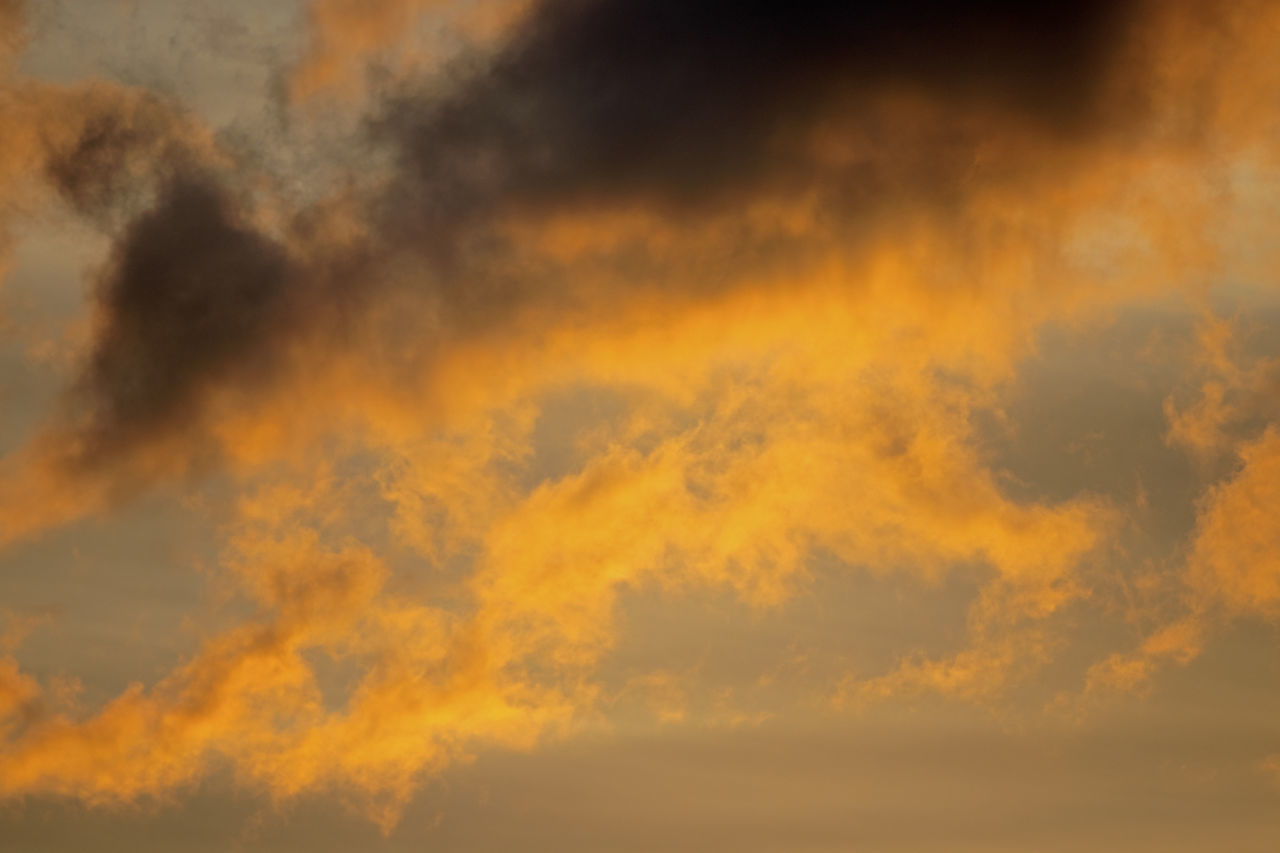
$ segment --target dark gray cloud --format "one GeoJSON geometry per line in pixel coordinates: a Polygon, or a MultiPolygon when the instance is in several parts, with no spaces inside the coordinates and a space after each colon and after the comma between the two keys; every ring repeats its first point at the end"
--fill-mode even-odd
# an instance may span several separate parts
{"type": "MultiPolygon", "coordinates": [[[[89,458],[199,423],[209,391],[226,386],[252,387],[273,374],[289,341],[325,323],[334,331],[362,309],[396,258],[415,258],[421,288],[438,309],[443,335],[491,324],[534,295],[553,300],[557,271],[535,268],[492,227],[497,215],[538,215],[601,205],[643,205],[676,217],[727,209],[760,191],[780,195],[821,187],[831,217],[858,220],[926,193],[932,200],[956,192],[973,179],[973,154],[986,131],[941,122],[913,140],[878,122],[872,106],[883,93],[908,93],[953,116],[978,110],[996,117],[991,134],[1012,126],[1065,142],[1087,136],[1103,122],[1105,88],[1137,3],[1121,0],[1042,4],[1019,2],[729,2],[725,0],[544,0],[491,55],[389,96],[370,123],[374,145],[389,145],[398,155],[398,179],[361,201],[372,229],[366,243],[303,259],[305,210],[280,235],[268,235],[253,223],[231,171],[202,170],[175,140],[175,126],[158,107],[130,115],[103,114],[87,121],[76,145],[51,152],[46,169],[51,182],[75,208],[98,217],[127,195],[150,194],[152,206],[122,227],[97,293],[101,328],[78,389],[89,458]],[[844,127],[864,114],[865,155],[834,170],[794,141],[825,122],[844,127]],[[149,184],[121,180],[140,156],[151,158],[149,184]]],[[[758,239],[734,248],[736,263],[757,264],[776,247],[758,239]]],[[[669,278],[643,251],[614,259],[649,271],[645,281],[669,278]]],[[[713,269],[724,258],[676,260],[713,269]]]]}
{"type": "Polygon", "coordinates": [[[601,200],[638,200],[680,210],[740,197],[765,181],[799,188],[827,175],[779,144],[781,138],[822,121],[867,110],[869,98],[892,89],[959,109],[981,107],[1052,134],[1080,134],[1098,122],[1101,89],[1124,37],[1135,4],[1126,0],[1085,0],[1069,3],[899,1],[895,2],[776,2],[711,0],[551,0],[541,4],[491,63],[466,75],[452,92],[405,95],[392,102],[381,123],[402,150],[408,176],[417,181],[423,216],[437,229],[496,205],[542,207],[601,200]]]}
{"type": "Polygon", "coordinates": [[[177,177],[162,189],[154,207],[129,225],[119,240],[98,292],[103,327],[82,380],[92,419],[89,436],[91,455],[115,449],[200,417],[203,393],[219,382],[260,383],[270,371],[272,348],[291,333],[300,314],[290,306],[299,273],[284,248],[248,223],[234,201],[211,180],[188,175],[177,177]]]}
{"type": "Polygon", "coordinates": [[[313,239],[315,212],[304,210],[273,234],[254,216],[254,189],[269,188],[248,151],[223,150],[221,163],[213,163],[181,106],[143,92],[90,91],[70,103],[80,108],[75,133],[52,134],[44,156],[44,179],[69,207],[113,233],[110,256],[94,276],[95,339],[63,412],[76,435],[67,461],[76,467],[106,464],[159,438],[194,437],[207,413],[210,393],[232,387],[247,401],[279,374],[281,353],[324,317],[340,316],[350,306],[353,283],[374,268],[362,251],[312,252],[303,263],[295,249],[313,239]]]}

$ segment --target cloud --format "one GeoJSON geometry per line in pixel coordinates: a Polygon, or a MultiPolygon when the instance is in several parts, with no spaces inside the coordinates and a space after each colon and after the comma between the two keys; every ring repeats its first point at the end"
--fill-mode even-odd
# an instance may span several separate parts
{"type": "Polygon", "coordinates": [[[1267,521],[1280,503],[1280,490],[1275,475],[1280,472],[1280,435],[1272,425],[1258,438],[1244,443],[1237,449],[1241,467],[1236,474],[1210,489],[1201,506],[1190,558],[1189,584],[1200,601],[1226,608],[1230,612],[1274,616],[1280,601],[1280,551],[1274,526],[1267,521]]]}
{"type": "MultiPolygon", "coordinates": [[[[980,3],[960,10],[930,2],[875,10],[839,3],[783,4],[554,2],[537,5],[478,71],[461,68],[457,80],[392,94],[373,126],[398,154],[402,173],[382,207],[390,230],[427,247],[486,313],[497,303],[527,299],[532,283],[513,281],[509,271],[493,283],[474,280],[490,268],[471,265],[468,251],[521,253],[492,232],[494,222],[641,210],[694,227],[706,217],[775,199],[809,199],[815,218],[840,225],[845,239],[857,243],[886,218],[962,208],[973,191],[1006,180],[1018,182],[1050,170],[1054,152],[1099,132],[1110,133],[1119,105],[1110,73],[1125,55],[1129,4],[1084,3],[1062,12],[1043,12],[1013,3],[980,3]]],[[[752,252],[750,241],[717,255],[713,280],[733,279],[732,263],[793,262],[813,237],[762,236],[752,252]]],[[[625,260],[659,281],[673,273],[643,243],[625,260]]]]}
{"type": "Polygon", "coordinates": [[[1085,676],[1085,697],[1149,691],[1156,675],[1168,665],[1187,666],[1199,658],[1212,638],[1231,622],[1244,618],[1259,618],[1274,621],[1280,613],[1280,546],[1267,519],[1280,508],[1280,493],[1273,481],[1280,468],[1280,438],[1273,423],[1258,437],[1238,441],[1233,449],[1238,460],[1236,470],[1208,488],[1199,500],[1195,524],[1184,557],[1166,569],[1173,580],[1174,601],[1161,600],[1158,607],[1139,614],[1149,625],[1134,650],[1114,653],[1092,665],[1085,676]]]}
{"type": "MultiPolygon", "coordinates": [[[[858,310],[836,291],[816,308],[781,298],[762,306],[720,306],[674,330],[641,323],[630,340],[596,335],[569,348],[603,376],[652,387],[589,441],[581,467],[529,489],[520,486],[532,422],[518,417],[459,427],[472,446],[446,444],[432,454],[416,443],[372,444],[390,458],[374,484],[392,502],[390,531],[434,558],[441,551],[421,509],[428,500],[449,509],[443,523],[475,556],[457,608],[437,609],[388,592],[389,570],[368,547],[344,540],[342,531],[369,513],[364,494],[330,495],[336,481],[325,475],[316,488],[273,487],[243,502],[228,535],[227,573],[260,614],[209,641],[193,659],[151,689],[134,688],[88,719],[57,716],[28,727],[4,752],[9,793],[60,793],[99,803],[165,795],[227,760],[246,784],[282,798],[333,788],[350,793],[362,810],[389,826],[422,774],[441,769],[482,745],[529,746],[596,708],[595,671],[618,639],[617,600],[628,591],[654,587],[674,596],[695,587],[729,588],[757,607],[780,607],[805,579],[807,554],[826,548],[854,567],[935,577],[957,563],[980,562],[995,568],[998,588],[1021,592],[987,609],[1037,615],[1074,594],[1073,568],[1098,540],[1108,517],[1104,506],[1087,499],[1056,505],[1023,505],[1006,497],[969,444],[969,391],[923,378],[914,363],[884,375],[883,346],[867,340],[863,353],[849,348],[847,319],[858,310]],[[313,650],[353,662],[357,673],[335,706],[320,699],[313,650]],[[728,371],[714,363],[725,345],[704,332],[729,318],[742,347],[728,371]],[[692,369],[673,383],[668,367],[645,362],[673,332],[681,346],[667,357],[692,369]]],[[[879,331],[895,339],[909,331],[900,326],[879,331]]]]}
{"type": "MultiPolygon", "coordinates": [[[[229,395],[242,409],[270,408],[265,398],[300,374],[328,373],[352,351],[388,339],[402,350],[403,372],[430,376],[453,349],[522,335],[521,323],[590,324],[645,298],[679,303],[788,274],[803,279],[819,264],[861,263],[861,255],[911,229],[961,231],[1010,198],[1078,179],[1078,162],[1118,109],[1112,73],[1129,49],[1125,36],[1132,13],[1125,4],[1078,4],[1071,12],[1047,13],[1003,3],[982,3],[964,15],[930,3],[866,15],[843,4],[818,4],[799,11],[763,3],[729,15],[715,4],[554,3],[537,6],[479,68],[447,73],[389,99],[373,122],[375,151],[389,146],[396,163],[319,202],[295,208],[220,150],[188,141],[191,134],[159,104],[79,107],[83,125],[39,149],[50,181],[78,210],[95,217],[117,210],[112,258],[98,285],[97,337],[64,412],[87,456],[149,444],[190,445],[187,456],[217,459],[218,401],[229,395]],[[424,319],[413,331],[402,328],[406,311],[424,319]],[[563,241],[566,229],[580,229],[576,250],[563,241]],[[602,236],[596,224],[613,221],[623,230],[602,236]],[[644,50],[645,39],[669,45],[661,54],[644,50]]],[[[1057,220],[1102,199],[1063,199],[1044,204],[1045,229],[1030,239],[1053,242],[1057,220]]]]}
{"type": "Polygon", "coordinates": [[[1204,647],[1206,630],[1202,618],[1193,615],[1182,617],[1168,624],[1160,626],[1143,639],[1135,651],[1128,653],[1116,653],[1092,665],[1086,675],[1085,694],[1115,691],[1132,691],[1149,689],[1151,679],[1161,667],[1173,663],[1180,665],[1188,664],[1200,655],[1204,647]]]}
{"type": "Polygon", "coordinates": [[[305,98],[341,82],[349,84],[353,66],[386,48],[413,29],[428,12],[444,4],[439,0],[378,0],[372,3],[357,3],[350,0],[313,0],[308,7],[309,50],[302,62],[294,69],[291,84],[293,98],[305,98]]]}
{"type": "Polygon", "coordinates": [[[1170,426],[1165,441],[1171,445],[1182,447],[1202,461],[1213,458],[1232,444],[1229,429],[1245,419],[1257,416],[1267,394],[1274,385],[1275,361],[1267,358],[1245,359],[1237,351],[1243,346],[1234,324],[1209,315],[1198,329],[1195,361],[1199,372],[1204,375],[1197,398],[1182,408],[1172,395],[1165,399],[1164,408],[1170,426]]]}
{"type": "Polygon", "coordinates": [[[1234,323],[1205,312],[1195,331],[1191,374],[1196,393],[1189,403],[1179,404],[1182,390],[1165,398],[1163,408],[1169,427],[1164,441],[1189,453],[1205,472],[1222,468],[1211,464],[1229,452],[1232,465],[1215,481],[1211,481],[1197,502],[1195,523],[1184,549],[1164,562],[1164,593],[1136,610],[1136,617],[1148,623],[1135,650],[1115,653],[1091,666],[1086,676],[1085,695],[1150,690],[1152,679],[1169,664],[1185,666],[1199,658],[1210,639],[1228,623],[1242,617],[1275,618],[1275,603],[1280,599],[1280,568],[1273,559],[1277,544],[1264,520],[1279,505],[1280,495],[1270,485],[1280,450],[1270,395],[1276,367],[1274,358],[1244,355],[1245,345],[1238,318],[1234,323]]]}
{"type": "Polygon", "coordinates": [[[400,78],[444,63],[449,57],[430,32],[445,28],[473,41],[491,42],[517,18],[527,4],[524,0],[494,0],[481,4],[444,0],[379,0],[360,2],[349,0],[311,0],[307,7],[307,48],[302,58],[289,73],[289,96],[297,104],[328,94],[358,95],[373,64],[391,64],[400,78]]]}
{"type": "Polygon", "coordinates": [[[26,39],[25,22],[25,10],[23,0],[1,0],[0,5],[0,72],[7,75],[11,72],[10,66],[15,55],[20,53],[26,39]]]}
{"type": "MultiPolygon", "coordinates": [[[[151,688],[135,684],[90,717],[49,710],[29,715],[0,751],[0,789],[7,795],[53,793],[99,805],[166,797],[225,761],[245,784],[279,798],[336,787],[350,794],[354,805],[390,827],[423,772],[463,758],[474,741],[528,747],[549,727],[563,725],[572,711],[567,699],[548,686],[526,685],[503,673],[501,660],[489,659],[474,630],[442,611],[405,601],[386,589],[387,569],[371,552],[355,543],[327,545],[307,522],[314,510],[331,505],[323,483],[318,493],[271,490],[249,504],[229,546],[228,571],[257,614],[207,640],[193,657],[151,688]],[[359,660],[360,673],[341,707],[326,706],[311,662],[316,654],[359,660]]],[[[35,682],[7,663],[1,669],[5,717],[16,714],[38,695],[35,682]]]]}
{"type": "MultiPolygon", "coordinates": [[[[1055,617],[1093,593],[1084,570],[1111,542],[1117,515],[1108,496],[1027,497],[1011,487],[981,430],[1046,326],[1084,326],[1118,307],[1194,289],[1222,258],[1209,225],[1223,208],[1213,164],[1255,149],[1266,134],[1243,108],[1202,115],[1200,92],[1249,81],[1271,55],[1245,11],[1218,36],[1240,49],[1225,71],[1187,47],[1203,37],[1195,15],[1133,3],[1080,3],[1056,11],[1015,3],[795,4],[556,0],[532,6],[489,51],[397,85],[369,118],[369,133],[340,152],[341,185],[268,173],[217,143],[168,102],[108,86],[7,88],[18,131],[1,142],[0,179],[17,187],[34,168],[44,191],[109,232],[113,249],[93,278],[93,335],[76,380],[42,431],[0,463],[0,542],[27,536],[196,471],[227,470],[233,487],[252,491],[227,528],[223,578],[251,611],[152,687],[133,686],[97,712],[25,711],[40,689],[14,666],[0,669],[0,710],[14,720],[0,749],[0,792],[62,794],[101,804],[168,795],[226,763],[241,781],[279,799],[336,788],[389,827],[420,780],[486,745],[528,747],[596,709],[601,665],[619,642],[618,600],[632,591],[728,590],[754,608],[784,607],[821,551],[851,570],[930,583],[961,567],[981,576],[961,649],[935,658],[905,654],[889,672],[845,679],[840,696],[855,702],[925,691],[981,701],[1042,666],[1056,650],[1055,617]],[[460,576],[430,605],[405,591],[392,567],[401,547],[460,576]],[[578,439],[554,459],[534,433],[561,412],[578,439]],[[352,668],[336,704],[320,689],[320,656],[352,668]],[[604,416],[572,411],[581,399],[606,401],[604,416]],[[363,494],[339,494],[334,467],[363,494]]],[[[1266,530],[1273,434],[1244,447],[1241,472],[1209,493],[1192,548],[1191,588],[1237,610],[1271,608],[1266,530]]],[[[384,47],[426,4],[383,3],[343,42],[354,5],[313,3],[314,53],[297,71],[300,90],[333,84],[340,69],[384,47]]],[[[1133,686],[1160,660],[1190,660],[1202,639],[1195,622],[1153,632],[1135,656],[1106,658],[1086,679],[1133,686]]],[[[1175,427],[1170,440],[1215,446],[1224,415],[1210,407],[1175,427]]],[[[1237,378],[1216,356],[1205,369],[1237,378]]]]}
{"type": "Polygon", "coordinates": [[[243,385],[261,378],[258,368],[269,359],[255,356],[254,347],[267,347],[287,332],[291,278],[297,275],[284,248],[242,222],[243,215],[217,186],[181,175],[163,189],[155,207],[131,223],[118,244],[99,290],[99,313],[104,333],[97,338],[84,378],[90,411],[89,457],[113,452],[111,445],[136,439],[129,431],[161,432],[178,417],[197,417],[201,387],[209,381],[243,385]],[[244,372],[228,377],[226,372],[237,369],[244,372]]]}
{"type": "Polygon", "coordinates": [[[42,692],[35,680],[21,673],[16,662],[10,657],[0,658],[0,732],[7,735],[11,730],[15,720],[30,716],[42,692]]]}
{"type": "MultiPolygon", "coordinates": [[[[179,107],[144,90],[95,81],[56,86],[16,76],[0,85],[0,118],[7,130],[0,144],[0,240],[7,240],[9,223],[38,221],[55,210],[72,211],[111,233],[147,207],[163,182],[198,168],[215,169],[226,164],[207,130],[179,107]]],[[[69,389],[59,410],[48,418],[45,427],[23,447],[6,454],[0,464],[6,473],[0,492],[0,541],[5,543],[98,509],[130,490],[121,486],[121,465],[110,465],[111,472],[74,471],[87,458],[89,445],[121,436],[108,436],[112,395],[137,386],[137,377],[120,377],[121,363],[132,344],[112,346],[109,332],[98,335],[99,364],[86,363],[79,390],[69,389]]],[[[103,290],[127,298],[139,286],[108,282],[103,290]]],[[[139,455],[131,462],[144,469],[155,469],[157,453],[139,455]]],[[[107,304],[103,318],[117,312],[107,304]]]]}

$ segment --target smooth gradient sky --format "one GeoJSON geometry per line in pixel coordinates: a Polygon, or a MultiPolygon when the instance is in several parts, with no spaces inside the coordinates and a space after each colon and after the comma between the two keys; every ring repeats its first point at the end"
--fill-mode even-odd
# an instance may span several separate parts
{"type": "Polygon", "coordinates": [[[0,0],[0,851],[34,851],[816,851],[1268,851],[1280,842],[1280,2],[1172,0],[780,3],[701,0],[0,0]]]}

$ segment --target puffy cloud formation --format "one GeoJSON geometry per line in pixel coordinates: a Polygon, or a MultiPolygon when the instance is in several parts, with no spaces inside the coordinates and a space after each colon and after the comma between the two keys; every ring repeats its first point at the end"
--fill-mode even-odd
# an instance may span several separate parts
{"type": "MultiPolygon", "coordinates": [[[[154,488],[198,488],[200,476],[220,471],[244,493],[225,529],[224,575],[251,615],[219,632],[169,675],[91,710],[67,707],[7,658],[0,662],[0,792],[65,794],[100,804],[165,795],[221,767],[277,798],[336,788],[389,828],[421,778],[492,744],[525,747],[580,724],[602,706],[601,664],[620,641],[618,602],[628,591],[726,589],[754,607],[782,607],[809,579],[814,554],[830,555],[848,570],[934,582],[958,569],[982,574],[964,645],[949,656],[910,655],[886,672],[839,679],[838,705],[927,690],[970,699],[992,696],[1051,660],[1067,610],[1101,594],[1093,581],[1123,522],[1114,495],[1028,496],[1011,487],[983,434],[1044,328],[1084,326],[1125,308],[1179,297],[1198,305],[1207,275],[1252,265],[1216,229],[1237,203],[1221,188],[1241,165],[1273,174],[1275,126],[1255,106],[1279,92],[1267,37],[1280,19],[1272,3],[1242,3],[1212,22],[1198,5],[1135,2],[902,4],[544,0],[524,8],[480,50],[396,79],[350,108],[368,110],[360,135],[334,150],[335,180],[275,174],[164,98],[99,82],[60,88],[13,77],[1,94],[0,186],[8,212],[55,202],[106,231],[112,248],[92,277],[92,336],[61,401],[29,443],[0,460],[0,542],[26,539],[154,488]],[[393,563],[406,553],[457,582],[416,596],[393,563]],[[353,671],[336,705],[319,688],[318,655],[353,671]],[[553,454],[540,430],[560,418],[571,442],[553,454]]],[[[1083,679],[1089,686],[1137,686],[1159,662],[1195,657],[1217,608],[1271,612],[1276,599],[1274,430],[1243,444],[1241,469],[1207,493],[1179,587],[1178,615],[1130,654],[1103,659],[1083,679]]],[[[298,100],[325,89],[436,10],[436,3],[315,1],[311,7],[312,49],[292,77],[298,100]]],[[[1262,376],[1233,368],[1217,326],[1207,326],[1204,399],[1187,410],[1170,401],[1168,442],[1201,451],[1228,442],[1224,389],[1257,388],[1262,376]]],[[[662,707],[682,719],[683,693],[662,707]]]]}

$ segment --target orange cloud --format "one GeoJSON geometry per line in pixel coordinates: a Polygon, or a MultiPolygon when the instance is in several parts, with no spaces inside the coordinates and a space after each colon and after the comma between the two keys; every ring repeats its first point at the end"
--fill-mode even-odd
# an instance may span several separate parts
{"type": "Polygon", "coordinates": [[[1206,377],[1200,386],[1198,396],[1190,405],[1180,408],[1173,396],[1165,398],[1164,409],[1170,426],[1165,440],[1170,444],[1183,447],[1202,460],[1213,457],[1231,444],[1228,427],[1252,414],[1274,381],[1276,363],[1271,359],[1256,359],[1246,365],[1234,350],[1240,347],[1239,337],[1232,323],[1210,316],[1202,323],[1197,336],[1196,361],[1198,370],[1206,377]]]}
{"type": "Polygon", "coordinates": [[[1115,654],[1091,666],[1086,676],[1085,693],[1104,691],[1130,691],[1147,688],[1151,679],[1161,666],[1171,663],[1186,665],[1199,656],[1203,648],[1205,627],[1199,618],[1190,616],[1160,627],[1144,639],[1134,652],[1115,654]]]}
{"type": "Polygon", "coordinates": [[[1234,613],[1258,613],[1274,617],[1280,604],[1280,534],[1272,520],[1280,505],[1280,433],[1272,425],[1259,437],[1240,446],[1238,450],[1240,465],[1238,473],[1210,489],[1202,503],[1189,562],[1189,585],[1199,601],[1222,606],[1234,613]]]}
{"type": "MultiPolygon", "coordinates": [[[[527,748],[550,726],[564,724],[573,706],[559,692],[511,679],[477,642],[474,631],[441,611],[403,601],[386,590],[387,569],[366,549],[352,543],[328,548],[300,521],[309,511],[276,491],[276,518],[263,521],[259,499],[233,540],[228,569],[245,596],[259,608],[257,616],[208,640],[193,658],[150,689],[135,684],[91,717],[77,719],[67,713],[29,715],[0,750],[0,787],[6,794],[55,793],[101,804],[165,796],[198,778],[217,762],[228,762],[244,782],[281,798],[336,786],[350,793],[361,809],[390,827],[423,772],[465,757],[468,745],[478,741],[527,748]],[[341,707],[326,707],[308,656],[315,653],[359,660],[362,670],[341,707]]],[[[39,696],[35,683],[6,662],[1,669],[5,718],[13,716],[39,696]]]]}

